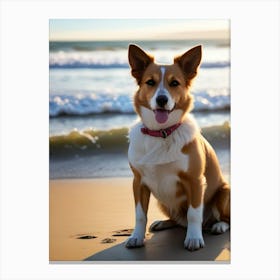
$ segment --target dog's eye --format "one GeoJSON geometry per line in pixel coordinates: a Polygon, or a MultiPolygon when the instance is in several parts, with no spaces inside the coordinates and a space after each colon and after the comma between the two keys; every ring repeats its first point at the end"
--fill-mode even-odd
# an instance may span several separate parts
{"type": "Polygon", "coordinates": [[[146,81],[146,84],[150,86],[154,86],[155,85],[155,81],[152,79],[148,79],[150,80],[146,81]]]}
{"type": "Polygon", "coordinates": [[[169,83],[170,87],[177,87],[179,84],[180,83],[176,80],[172,80],[170,84],[169,83]]]}

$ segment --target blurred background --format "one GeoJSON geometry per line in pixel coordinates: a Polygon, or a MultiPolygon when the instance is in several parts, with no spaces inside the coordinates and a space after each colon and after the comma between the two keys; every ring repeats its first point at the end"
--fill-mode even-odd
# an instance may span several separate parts
{"type": "Polygon", "coordinates": [[[127,160],[128,129],[137,119],[133,106],[133,96],[138,87],[130,74],[127,56],[127,50],[130,43],[137,44],[147,52],[155,56],[157,62],[165,64],[172,64],[174,56],[182,54],[194,46],[202,44],[203,48],[202,62],[199,73],[193,84],[191,92],[194,96],[195,107],[192,112],[202,129],[203,135],[209,140],[216,150],[224,172],[229,178],[230,144],[230,22],[226,20],[194,20],[178,19],[172,20],[134,19],[77,19],[73,20],[53,19],[50,23],[49,46],[49,121],[50,144],[50,178],[126,176],[131,176],[127,160]]]}

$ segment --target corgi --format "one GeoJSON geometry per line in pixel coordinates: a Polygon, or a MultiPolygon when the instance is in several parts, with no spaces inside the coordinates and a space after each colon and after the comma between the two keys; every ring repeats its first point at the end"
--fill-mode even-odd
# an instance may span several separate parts
{"type": "Polygon", "coordinates": [[[205,246],[202,231],[202,227],[210,225],[213,234],[225,233],[230,228],[230,188],[222,174],[217,157],[212,147],[202,135],[196,121],[189,113],[193,107],[193,98],[189,91],[191,84],[197,73],[202,58],[202,46],[196,46],[180,56],[175,57],[173,65],[161,65],[154,62],[154,57],[144,51],[136,45],[129,45],[128,56],[132,76],[137,80],[138,89],[134,96],[134,107],[141,120],[131,128],[129,134],[128,160],[134,176],[133,183],[133,189],[135,205],[135,229],[124,245],[128,248],[140,247],[144,245],[147,221],[147,216],[150,194],[152,193],[157,200],[160,208],[169,219],[162,221],[155,221],[150,227],[150,231],[158,231],[180,225],[186,228],[186,236],[184,242],[184,247],[191,251],[197,250],[205,246]]]}

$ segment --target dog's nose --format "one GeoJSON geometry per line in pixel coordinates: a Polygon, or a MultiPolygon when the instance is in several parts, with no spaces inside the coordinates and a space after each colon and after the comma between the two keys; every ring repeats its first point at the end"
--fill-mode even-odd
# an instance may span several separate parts
{"type": "Polygon", "coordinates": [[[167,104],[168,100],[167,96],[165,95],[159,95],[158,97],[157,95],[156,101],[157,105],[162,108],[167,104]]]}

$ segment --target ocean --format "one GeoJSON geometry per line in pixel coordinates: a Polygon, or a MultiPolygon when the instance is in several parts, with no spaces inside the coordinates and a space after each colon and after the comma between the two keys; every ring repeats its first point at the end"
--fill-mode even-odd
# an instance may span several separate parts
{"type": "Polygon", "coordinates": [[[134,111],[132,99],[137,87],[136,83],[130,74],[127,56],[127,50],[130,43],[137,44],[146,51],[154,55],[157,62],[165,64],[172,64],[174,56],[179,55],[196,45],[201,44],[203,48],[203,55],[199,73],[194,82],[191,91],[194,97],[194,109],[192,113],[202,129],[202,133],[211,143],[215,147],[224,172],[229,176],[230,147],[230,47],[227,41],[196,41],[190,40],[162,41],[157,40],[153,41],[134,41],[62,42],[49,42],[49,117],[50,167],[50,178],[80,178],[118,176],[131,176],[127,160],[127,154],[128,140],[127,135],[129,127],[138,119],[134,111]]]}

